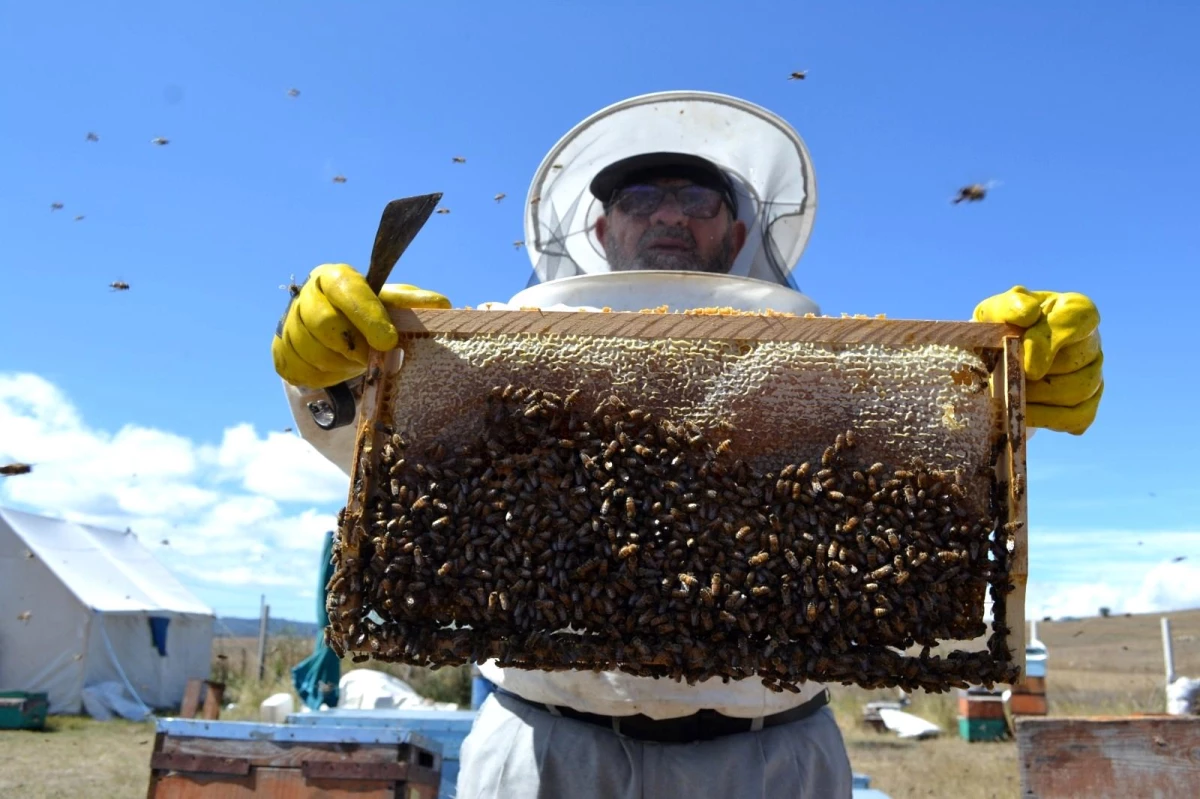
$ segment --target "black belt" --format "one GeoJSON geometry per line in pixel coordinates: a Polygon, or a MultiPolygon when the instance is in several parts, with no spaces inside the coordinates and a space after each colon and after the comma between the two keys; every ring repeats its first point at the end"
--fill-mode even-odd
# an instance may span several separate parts
{"type": "Polygon", "coordinates": [[[583,712],[568,707],[533,702],[496,686],[495,692],[542,711],[609,729],[621,735],[639,740],[663,743],[685,743],[708,740],[798,721],[813,715],[829,702],[828,688],[797,707],[778,713],[756,718],[743,718],[727,716],[714,710],[705,709],[688,716],[659,720],[652,719],[642,714],[619,716],[611,716],[583,712]]]}

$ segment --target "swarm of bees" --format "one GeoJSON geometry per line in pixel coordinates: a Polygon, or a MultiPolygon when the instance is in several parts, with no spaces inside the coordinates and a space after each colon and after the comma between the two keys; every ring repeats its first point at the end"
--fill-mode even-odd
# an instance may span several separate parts
{"type": "Polygon", "coordinates": [[[530,669],[615,669],[638,675],[689,680],[759,677],[770,689],[797,691],[804,680],[939,690],[1014,680],[1002,609],[1008,587],[1006,538],[989,539],[996,525],[992,513],[973,510],[957,475],[925,468],[919,461],[899,468],[855,462],[853,430],[837,436],[818,461],[757,472],[693,426],[656,418],[611,396],[589,411],[578,389],[562,396],[512,385],[492,389],[484,435],[452,452],[437,444],[422,454],[411,451],[399,433],[382,425],[362,518],[340,513],[334,575],[327,603],[329,642],[339,654],[439,667],[496,658],[501,666],[530,669]],[[941,659],[927,654],[942,639],[969,639],[985,633],[981,601],[990,583],[997,613],[988,650],[941,659]],[[918,657],[897,652],[913,645],[925,647],[918,657]]]}
{"type": "Polygon", "coordinates": [[[14,462],[0,465],[0,475],[5,476],[13,476],[27,474],[31,472],[33,467],[29,464],[20,462],[14,462]]]}

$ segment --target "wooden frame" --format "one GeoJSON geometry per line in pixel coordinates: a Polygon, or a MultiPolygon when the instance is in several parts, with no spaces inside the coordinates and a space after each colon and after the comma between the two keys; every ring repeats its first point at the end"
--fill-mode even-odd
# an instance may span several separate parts
{"type": "MultiPolygon", "coordinates": [[[[669,313],[436,310],[392,310],[391,317],[403,340],[438,335],[466,338],[481,335],[586,336],[655,339],[689,339],[804,342],[819,344],[873,344],[891,348],[938,344],[973,350],[995,365],[990,376],[991,396],[996,413],[992,423],[996,451],[997,485],[1001,488],[1000,527],[993,535],[1006,534],[1011,544],[1007,565],[1010,588],[1001,607],[993,607],[994,622],[1007,628],[1004,636],[1011,662],[1024,671],[1024,606],[1027,575],[1027,525],[1024,384],[1020,328],[1003,324],[870,318],[794,317],[778,315],[733,315],[669,313]]],[[[397,351],[371,353],[363,391],[358,436],[354,451],[355,475],[370,457],[372,437],[380,409],[390,406],[388,375],[400,369],[401,353],[397,351]]],[[[346,508],[347,519],[359,517],[363,511],[357,478],[346,508]]]]}
{"type": "Polygon", "coordinates": [[[1073,799],[1078,796],[1096,799],[1154,796],[1166,799],[1196,796],[1200,780],[1200,763],[1195,754],[1200,748],[1200,718],[1192,716],[1145,716],[1135,717],[1050,718],[1020,717],[1015,720],[1022,796],[1034,799],[1073,799]]]}

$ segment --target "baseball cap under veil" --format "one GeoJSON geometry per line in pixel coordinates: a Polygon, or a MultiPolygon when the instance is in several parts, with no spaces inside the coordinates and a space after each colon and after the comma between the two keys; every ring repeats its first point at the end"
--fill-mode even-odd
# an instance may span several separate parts
{"type": "Polygon", "coordinates": [[[577,125],[552,148],[536,172],[525,206],[525,243],[535,269],[528,285],[581,275],[611,272],[593,228],[603,209],[588,187],[599,170],[621,159],[653,152],[679,152],[697,155],[722,167],[737,193],[738,216],[747,226],[747,241],[728,274],[763,280],[798,289],[791,275],[810,237],[816,203],[816,187],[809,154],[798,133],[779,117],[754,104],[726,95],[692,91],[674,91],[643,95],[604,108],[577,125]]]}

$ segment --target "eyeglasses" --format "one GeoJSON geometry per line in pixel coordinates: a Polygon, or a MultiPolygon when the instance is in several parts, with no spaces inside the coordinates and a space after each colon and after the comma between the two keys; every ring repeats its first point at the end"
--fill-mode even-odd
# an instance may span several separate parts
{"type": "Polygon", "coordinates": [[[699,185],[691,184],[681,186],[631,185],[620,190],[614,195],[613,203],[622,213],[632,216],[649,216],[657,210],[668,195],[674,197],[682,213],[692,218],[709,219],[716,216],[726,198],[722,192],[699,185]]]}

